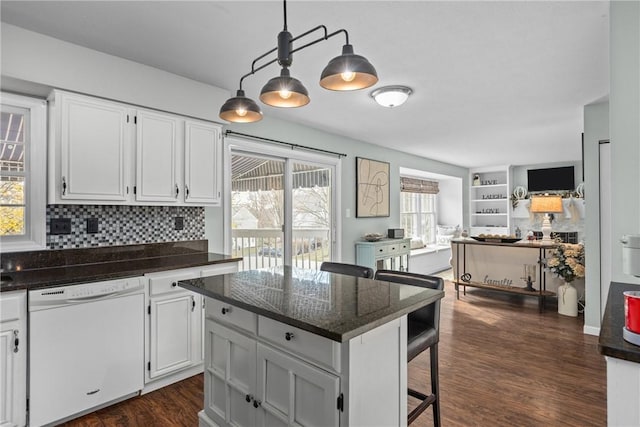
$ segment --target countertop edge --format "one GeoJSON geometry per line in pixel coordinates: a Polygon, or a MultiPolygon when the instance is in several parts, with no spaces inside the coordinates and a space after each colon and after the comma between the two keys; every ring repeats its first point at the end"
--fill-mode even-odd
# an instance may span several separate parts
{"type": "Polygon", "coordinates": [[[444,290],[430,298],[426,299],[397,311],[387,314],[368,323],[341,334],[333,333],[324,329],[293,318],[252,305],[239,300],[215,293],[203,292],[202,288],[191,285],[183,281],[178,281],[178,285],[186,289],[200,294],[207,297],[228,303],[256,314],[261,315],[297,328],[319,335],[337,342],[344,343],[371,330],[436,301],[444,297],[444,290]]]}
{"type": "MultiPolygon", "coordinates": [[[[181,262],[171,265],[143,268],[127,267],[127,266],[147,260],[159,259],[174,260],[180,257],[211,254],[222,257],[229,255],[204,252],[190,254],[183,254],[169,255],[158,257],[134,259],[123,261],[110,261],[101,263],[87,264],[81,264],[58,267],[53,267],[49,269],[42,269],[41,271],[45,276],[47,271],[52,271],[73,268],[85,268],[89,266],[102,265],[114,267],[125,266],[122,270],[115,272],[81,275],[75,278],[53,279],[44,278],[32,281],[17,281],[10,283],[3,283],[0,287],[0,293],[24,290],[33,290],[46,288],[54,286],[63,286],[86,283],[143,276],[144,274],[187,268],[228,263],[239,262],[243,258],[231,257],[217,260],[203,261],[191,261],[181,262]]],[[[22,272],[12,272],[11,274],[19,274],[22,272]]]]}
{"type": "Polygon", "coordinates": [[[640,290],[640,285],[634,284],[615,282],[611,282],[601,326],[598,342],[598,346],[599,352],[603,355],[631,362],[640,363],[640,346],[637,346],[624,340],[623,336],[624,318],[624,298],[622,293],[626,290],[640,290]]]}

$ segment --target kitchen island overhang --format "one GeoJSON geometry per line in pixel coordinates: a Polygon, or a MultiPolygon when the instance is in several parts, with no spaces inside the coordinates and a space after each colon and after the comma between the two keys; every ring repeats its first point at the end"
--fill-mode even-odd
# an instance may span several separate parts
{"type": "Polygon", "coordinates": [[[311,270],[304,270],[287,267],[277,267],[269,270],[255,270],[178,282],[180,286],[206,296],[205,355],[205,409],[199,414],[202,425],[229,425],[241,421],[253,426],[266,422],[335,425],[407,425],[407,314],[419,308],[435,302],[445,295],[442,291],[311,270]],[[243,357],[231,358],[234,352],[243,357]]]}

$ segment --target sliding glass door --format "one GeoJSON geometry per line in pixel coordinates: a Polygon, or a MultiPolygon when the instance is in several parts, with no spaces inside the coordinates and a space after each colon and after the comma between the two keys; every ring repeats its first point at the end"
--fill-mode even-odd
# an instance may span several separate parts
{"type": "Polygon", "coordinates": [[[323,261],[331,259],[335,248],[336,224],[335,218],[336,206],[335,178],[337,160],[317,155],[312,156],[265,147],[252,142],[233,140],[226,149],[225,161],[228,165],[228,179],[229,207],[226,222],[229,250],[235,256],[242,257],[241,269],[245,270],[285,265],[313,269],[318,269],[323,261]]]}

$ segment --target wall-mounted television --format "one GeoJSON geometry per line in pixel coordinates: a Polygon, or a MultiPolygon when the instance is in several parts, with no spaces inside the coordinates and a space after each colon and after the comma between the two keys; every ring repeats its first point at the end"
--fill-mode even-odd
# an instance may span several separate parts
{"type": "Polygon", "coordinates": [[[574,174],[574,166],[568,166],[566,167],[561,167],[541,169],[531,169],[527,170],[528,180],[528,191],[531,192],[556,191],[571,191],[575,189],[574,174]]]}

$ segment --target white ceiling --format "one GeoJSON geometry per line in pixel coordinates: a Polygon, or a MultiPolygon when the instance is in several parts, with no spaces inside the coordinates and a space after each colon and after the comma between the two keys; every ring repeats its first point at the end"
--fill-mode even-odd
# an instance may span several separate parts
{"type": "MultiPolygon", "coordinates": [[[[411,86],[414,92],[405,105],[390,110],[379,106],[368,96],[371,89],[347,93],[326,91],[317,84],[321,71],[329,59],[340,54],[345,37],[337,36],[296,53],[290,72],[307,86],[312,102],[304,108],[280,109],[262,105],[263,114],[293,121],[338,134],[465,167],[508,164],[519,165],[581,159],[582,106],[608,95],[608,23],[609,3],[600,1],[433,2],[429,1],[294,1],[287,2],[288,29],[294,36],[323,23],[330,32],[343,28],[347,30],[356,53],[367,57],[377,70],[380,80],[375,87],[399,84],[411,86]]],[[[135,61],[235,92],[240,77],[249,71],[252,60],[276,45],[276,36],[283,26],[282,3],[271,1],[125,1],[1,1],[1,21],[94,49],[135,61]]],[[[244,90],[255,100],[266,81],[280,72],[274,64],[244,81],[244,90]]]]}

